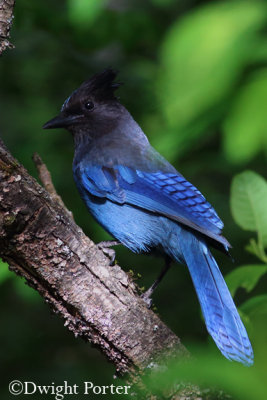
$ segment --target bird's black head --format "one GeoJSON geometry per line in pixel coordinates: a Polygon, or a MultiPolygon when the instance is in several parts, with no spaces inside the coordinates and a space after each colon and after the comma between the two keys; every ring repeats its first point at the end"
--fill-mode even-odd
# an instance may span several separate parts
{"type": "Polygon", "coordinates": [[[115,81],[117,74],[114,70],[109,68],[95,75],[86,81],[67,98],[62,107],[60,114],[46,123],[43,127],[44,129],[65,128],[73,132],[85,129],[89,130],[100,128],[102,129],[110,127],[114,124],[121,111],[121,106],[114,94],[115,90],[121,85],[115,81]]]}

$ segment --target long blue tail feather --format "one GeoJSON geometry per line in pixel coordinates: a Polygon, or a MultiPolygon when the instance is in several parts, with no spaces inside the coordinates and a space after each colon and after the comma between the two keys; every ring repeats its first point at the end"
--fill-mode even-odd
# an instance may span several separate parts
{"type": "Polygon", "coordinates": [[[194,284],[208,331],[214,340],[217,346],[225,357],[230,360],[234,360],[249,366],[253,364],[253,351],[247,333],[222,275],[214,258],[210,252],[205,242],[190,232],[182,230],[180,240],[180,248],[194,284]]]}

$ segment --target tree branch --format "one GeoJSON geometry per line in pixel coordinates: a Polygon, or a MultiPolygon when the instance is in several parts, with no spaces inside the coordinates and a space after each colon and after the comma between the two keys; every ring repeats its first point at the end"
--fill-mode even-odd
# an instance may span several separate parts
{"type": "Polygon", "coordinates": [[[135,286],[127,274],[117,265],[110,267],[109,260],[103,253],[81,230],[62,206],[52,199],[48,192],[39,185],[11,155],[1,143],[0,145],[0,256],[9,264],[10,269],[26,279],[29,285],[36,289],[50,305],[54,311],[64,318],[65,324],[73,333],[98,346],[101,350],[115,365],[119,372],[133,374],[137,371],[143,370],[160,356],[174,354],[179,357],[185,357],[188,353],[178,339],[145,304],[137,294],[135,286]]]}
{"type": "Polygon", "coordinates": [[[0,0],[0,56],[5,49],[7,48],[11,48],[15,47],[9,42],[9,34],[11,27],[13,19],[13,9],[15,4],[15,0],[0,0]]]}
{"type": "Polygon", "coordinates": [[[43,186],[51,196],[53,200],[59,203],[72,218],[73,218],[73,216],[72,212],[68,210],[63,201],[61,197],[57,193],[51,178],[51,175],[45,164],[43,162],[40,156],[35,152],[33,155],[33,160],[37,169],[39,177],[40,180],[43,186]]]}

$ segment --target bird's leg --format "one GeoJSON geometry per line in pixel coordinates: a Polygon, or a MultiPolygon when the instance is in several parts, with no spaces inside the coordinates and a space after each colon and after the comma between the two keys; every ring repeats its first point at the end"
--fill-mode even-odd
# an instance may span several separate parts
{"type": "Polygon", "coordinates": [[[102,250],[105,255],[109,257],[110,261],[110,265],[113,265],[115,260],[116,254],[114,249],[111,249],[112,246],[116,246],[121,244],[121,242],[114,240],[110,240],[112,241],[102,241],[97,244],[98,248],[102,250]]]}
{"type": "Polygon", "coordinates": [[[142,294],[141,297],[145,302],[146,303],[148,308],[150,308],[152,304],[152,299],[151,297],[154,291],[162,280],[165,275],[169,269],[171,265],[171,260],[170,258],[166,258],[164,267],[161,271],[158,277],[155,281],[150,287],[147,291],[142,294]]]}

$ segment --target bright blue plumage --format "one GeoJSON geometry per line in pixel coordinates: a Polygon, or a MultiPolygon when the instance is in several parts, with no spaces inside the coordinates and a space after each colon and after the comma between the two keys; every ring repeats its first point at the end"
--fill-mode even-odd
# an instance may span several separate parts
{"type": "Polygon", "coordinates": [[[64,126],[73,133],[75,144],[75,153],[73,165],[74,178],[80,193],[90,212],[109,233],[134,252],[159,250],[178,262],[187,264],[194,285],[198,296],[208,331],[224,356],[231,360],[235,360],[250,366],[253,362],[253,352],[246,332],[224,280],[208,247],[209,244],[227,251],[230,245],[221,233],[223,224],[215,211],[200,192],[179,173],[161,156],[152,148],[143,132],[128,112],[117,100],[113,94],[115,86],[113,72],[109,70],[92,78],[75,91],[64,104],[60,115],[46,124],[44,128],[50,128],[64,126]]]}

